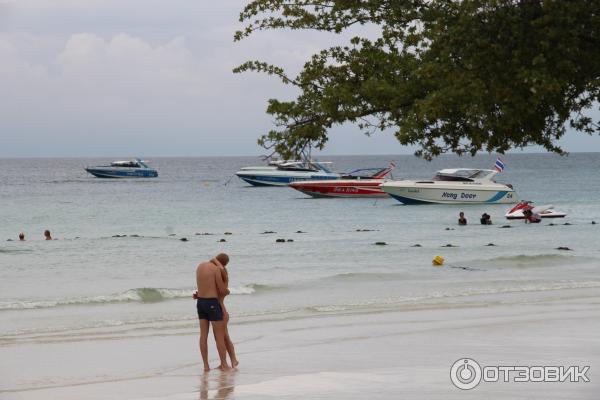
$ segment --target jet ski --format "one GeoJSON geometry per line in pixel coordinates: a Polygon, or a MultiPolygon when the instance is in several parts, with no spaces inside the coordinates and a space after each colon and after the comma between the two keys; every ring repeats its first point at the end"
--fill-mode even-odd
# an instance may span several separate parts
{"type": "Polygon", "coordinates": [[[517,219],[525,219],[524,211],[531,210],[533,214],[538,214],[542,218],[564,218],[567,214],[563,212],[555,211],[553,205],[534,206],[532,201],[521,201],[507,212],[505,215],[506,218],[510,220],[517,219]]]}

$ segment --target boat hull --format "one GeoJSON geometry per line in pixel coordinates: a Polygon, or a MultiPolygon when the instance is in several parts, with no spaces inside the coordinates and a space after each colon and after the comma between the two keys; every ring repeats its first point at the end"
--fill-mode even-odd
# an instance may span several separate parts
{"type": "Polygon", "coordinates": [[[353,180],[351,181],[333,181],[311,182],[301,182],[293,183],[289,186],[312,197],[325,198],[381,198],[390,197],[378,186],[384,181],[380,180],[371,180],[367,181],[353,180]]]}
{"type": "Polygon", "coordinates": [[[305,181],[326,180],[336,179],[337,175],[304,174],[304,175],[299,174],[295,175],[275,174],[261,174],[256,171],[249,171],[245,172],[241,172],[235,173],[239,178],[254,186],[288,186],[292,183],[305,181]]]}
{"type": "Polygon", "coordinates": [[[99,178],[151,178],[158,177],[157,171],[152,169],[144,169],[124,168],[119,170],[98,168],[84,168],[87,172],[99,178]]]}
{"type": "Polygon", "coordinates": [[[381,189],[395,199],[407,205],[420,204],[512,204],[517,202],[517,197],[513,190],[507,187],[502,187],[486,189],[480,188],[473,188],[474,185],[464,185],[464,187],[422,187],[417,185],[395,186],[389,186],[383,183],[381,189]]]}

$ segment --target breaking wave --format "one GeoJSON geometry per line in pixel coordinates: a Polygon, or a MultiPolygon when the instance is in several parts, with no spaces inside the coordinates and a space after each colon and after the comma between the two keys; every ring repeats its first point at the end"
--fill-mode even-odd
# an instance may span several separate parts
{"type": "MultiPolygon", "coordinates": [[[[39,309],[75,305],[86,305],[135,302],[140,303],[154,303],[181,298],[191,298],[194,289],[145,288],[138,288],[128,290],[124,292],[109,295],[87,296],[66,298],[60,299],[5,302],[0,302],[0,311],[5,310],[39,309]]],[[[230,290],[232,295],[249,295],[266,287],[265,285],[250,284],[245,286],[231,287],[230,290]]]]}

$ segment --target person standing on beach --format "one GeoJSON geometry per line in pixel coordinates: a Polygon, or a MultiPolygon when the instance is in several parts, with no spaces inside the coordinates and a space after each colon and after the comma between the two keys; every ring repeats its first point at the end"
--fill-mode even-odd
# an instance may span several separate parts
{"type": "MultiPolygon", "coordinates": [[[[230,358],[232,367],[236,368],[239,364],[235,351],[235,348],[228,331],[229,314],[224,304],[225,295],[219,295],[219,301],[220,305],[223,312],[223,320],[225,323],[225,345],[230,358]]],[[[210,261],[216,264],[220,269],[221,275],[224,282],[228,287],[229,281],[228,276],[228,272],[226,268],[229,262],[229,256],[224,253],[219,253],[214,259],[210,261]]],[[[193,296],[194,299],[198,299],[198,293],[196,292],[193,296]]]]}
{"type": "Polygon", "coordinates": [[[220,360],[219,369],[226,371],[230,369],[226,359],[227,351],[225,340],[226,327],[223,312],[219,298],[224,297],[230,293],[226,283],[223,279],[221,272],[222,266],[215,258],[211,260],[199,264],[196,270],[197,293],[195,297],[197,298],[197,309],[200,326],[200,334],[199,345],[204,367],[204,371],[209,371],[210,367],[208,361],[208,336],[211,323],[213,328],[213,332],[220,360]]]}
{"type": "MultiPolygon", "coordinates": [[[[219,296],[219,301],[221,305],[223,311],[225,326],[225,342],[228,353],[231,361],[232,367],[236,368],[239,363],[236,355],[234,346],[229,334],[228,330],[229,314],[225,307],[224,302],[225,296],[219,296]]],[[[228,287],[229,281],[228,276],[228,272],[226,268],[229,262],[229,256],[224,253],[220,253],[214,258],[220,265],[221,274],[224,281],[228,287]]]]}
{"type": "Polygon", "coordinates": [[[19,240],[21,241],[25,241],[25,236],[23,232],[22,231],[19,235],[19,240]]]}

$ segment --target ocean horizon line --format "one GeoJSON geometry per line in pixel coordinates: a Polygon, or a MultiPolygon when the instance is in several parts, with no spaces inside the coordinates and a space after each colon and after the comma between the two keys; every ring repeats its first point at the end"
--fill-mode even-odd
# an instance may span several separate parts
{"type": "MultiPolygon", "coordinates": [[[[18,156],[8,157],[0,156],[0,160],[29,160],[52,159],[88,159],[111,158],[123,158],[127,159],[139,157],[139,155],[99,155],[65,156],[58,156],[51,155],[47,156],[18,156]]],[[[257,155],[248,154],[244,155],[150,155],[142,157],[149,159],[175,159],[198,158],[206,159],[211,158],[242,158],[257,157],[255,158],[267,157],[264,155],[257,155]]],[[[373,154],[369,153],[363,154],[324,154],[316,154],[314,158],[333,157],[381,157],[388,156],[392,157],[403,156],[411,156],[419,158],[412,153],[397,153],[399,154],[389,153],[373,154]]],[[[522,151],[511,151],[501,155],[547,155],[563,157],[567,157],[571,154],[595,154],[600,153],[600,151],[574,151],[568,152],[564,155],[543,151],[520,152],[522,151]]],[[[459,155],[452,153],[438,155],[434,159],[439,158],[450,157],[465,158],[488,155],[492,156],[501,154],[495,152],[491,153],[481,152],[473,156],[469,154],[459,155]]]]}

